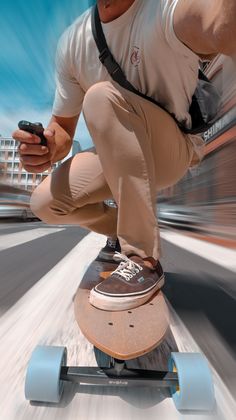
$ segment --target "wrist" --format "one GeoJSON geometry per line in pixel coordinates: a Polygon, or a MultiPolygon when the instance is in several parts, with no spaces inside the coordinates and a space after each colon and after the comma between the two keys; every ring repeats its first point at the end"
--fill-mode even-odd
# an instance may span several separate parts
{"type": "Polygon", "coordinates": [[[54,131],[55,133],[55,149],[52,158],[51,162],[52,164],[57,162],[65,158],[69,152],[71,148],[72,142],[72,140],[69,134],[56,122],[51,122],[47,128],[54,131]]]}

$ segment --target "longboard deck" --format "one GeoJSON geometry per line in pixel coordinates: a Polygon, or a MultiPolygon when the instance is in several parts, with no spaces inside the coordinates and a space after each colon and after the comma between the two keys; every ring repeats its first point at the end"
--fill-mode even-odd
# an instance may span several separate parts
{"type": "Polygon", "coordinates": [[[169,327],[169,317],[168,308],[163,295],[159,290],[148,302],[137,308],[123,311],[119,311],[113,312],[101,310],[94,307],[89,303],[89,294],[91,289],[109,275],[117,266],[116,264],[101,262],[95,260],[89,267],[82,280],[77,291],[74,302],[75,317],[82,332],[87,339],[96,347],[107,354],[115,358],[123,360],[129,360],[140,356],[149,352],[158,346],[162,342],[169,327]]]}

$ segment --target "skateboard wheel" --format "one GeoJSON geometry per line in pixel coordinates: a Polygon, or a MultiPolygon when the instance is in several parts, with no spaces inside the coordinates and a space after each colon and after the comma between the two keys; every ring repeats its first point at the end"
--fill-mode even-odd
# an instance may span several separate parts
{"type": "Polygon", "coordinates": [[[37,346],[34,350],[30,359],[27,370],[25,384],[25,396],[27,400],[42,402],[49,402],[56,403],[60,401],[64,386],[64,382],[60,379],[61,367],[66,366],[67,360],[67,350],[65,347],[49,346],[37,346]]]}
{"type": "Polygon", "coordinates": [[[179,387],[172,387],[171,390],[173,400],[177,409],[180,410],[199,410],[212,411],[215,405],[215,399],[213,382],[211,372],[205,357],[199,353],[179,353],[171,353],[171,357],[169,361],[169,371],[177,371],[179,383],[179,387]]]}

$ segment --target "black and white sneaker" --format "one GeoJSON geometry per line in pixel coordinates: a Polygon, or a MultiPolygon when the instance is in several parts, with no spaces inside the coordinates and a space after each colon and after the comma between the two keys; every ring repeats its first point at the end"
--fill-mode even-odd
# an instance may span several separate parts
{"type": "Polygon", "coordinates": [[[92,305],[100,309],[110,311],[117,311],[131,309],[140,306],[149,300],[155,292],[161,288],[164,284],[164,274],[160,262],[157,262],[156,266],[152,268],[146,265],[142,258],[138,256],[133,256],[129,258],[122,254],[116,252],[113,258],[116,261],[120,261],[119,266],[104,280],[91,290],[89,300],[92,305]]]}
{"type": "Polygon", "coordinates": [[[108,237],[107,240],[105,247],[102,248],[98,255],[96,259],[97,261],[112,262],[114,263],[113,257],[115,253],[116,252],[120,252],[121,250],[119,239],[113,239],[108,237]]]}

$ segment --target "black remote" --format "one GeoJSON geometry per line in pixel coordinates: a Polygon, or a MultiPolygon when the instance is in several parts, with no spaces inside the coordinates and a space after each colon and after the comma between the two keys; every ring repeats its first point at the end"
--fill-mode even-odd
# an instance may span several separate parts
{"type": "Polygon", "coordinates": [[[40,145],[47,146],[47,140],[43,134],[44,129],[42,124],[38,122],[34,123],[32,123],[28,121],[23,120],[18,123],[18,125],[19,129],[23,130],[38,136],[41,140],[40,145]]]}

